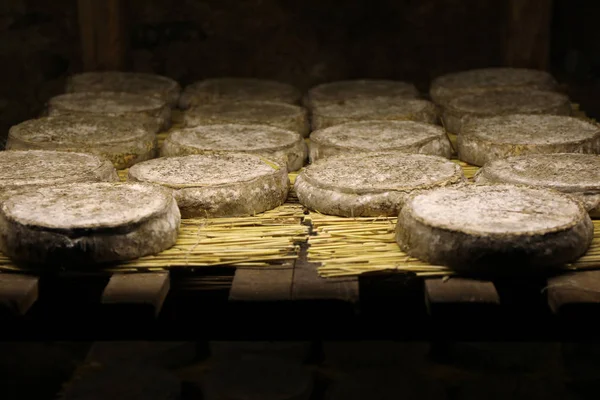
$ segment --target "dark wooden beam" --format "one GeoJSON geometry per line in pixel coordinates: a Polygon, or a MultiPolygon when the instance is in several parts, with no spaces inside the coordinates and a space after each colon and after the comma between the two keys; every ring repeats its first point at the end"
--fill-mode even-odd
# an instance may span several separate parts
{"type": "Polygon", "coordinates": [[[282,267],[244,268],[239,268],[236,270],[229,296],[229,301],[254,302],[267,302],[290,301],[292,292],[292,283],[294,271],[292,266],[282,267]]]}
{"type": "Polygon", "coordinates": [[[292,294],[292,300],[299,301],[332,300],[346,302],[350,304],[357,304],[359,300],[359,296],[358,279],[354,276],[346,278],[322,278],[318,273],[316,264],[305,262],[298,262],[295,267],[292,294]]]}
{"type": "Polygon", "coordinates": [[[563,275],[549,279],[547,289],[549,307],[555,314],[571,316],[583,316],[584,320],[594,313],[600,311],[600,271],[580,271],[563,275]]]}
{"type": "Polygon", "coordinates": [[[505,64],[510,67],[516,67],[540,69],[544,70],[548,68],[551,36],[551,24],[553,4],[553,0],[509,0],[507,21],[505,51],[505,64]]]}
{"type": "Polygon", "coordinates": [[[0,273],[0,309],[9,314],[14,315],[25,315],[38,298],[39,278],[32,276],[8,273],[0,273]]]}
{"type": "Polygon", "coordinates": [[[126,25],[126,0],[78,0],[78,8],[81,46],[83,67],[85,71],[106,70],[122,70],[126,68],[128,40],[126,25]]]}
{"type": "Polygon", "coordinates": [[[497,291],[493,283],[489,281],[482,281],[464,278],[451,278],[449,279],[427,279],[425,282],[425,293],[427,306],[428,310],[431,315],[437,315],[449,318],[459,315],[472,314],[485,315],[492,311],[497,310],[500,304],[500,299],[497,291]]]}
{"type": "Polygon", "coordinates": [[[170,287],[170,281],[168,272],[160,273],[139,273],[117,274],[112,276],[102,295],[102,304],[104,309],[119,309],[126,313],[133,315],[139,314],[145,316],[150,315],[157,317],[168,294],[170,287]]]}

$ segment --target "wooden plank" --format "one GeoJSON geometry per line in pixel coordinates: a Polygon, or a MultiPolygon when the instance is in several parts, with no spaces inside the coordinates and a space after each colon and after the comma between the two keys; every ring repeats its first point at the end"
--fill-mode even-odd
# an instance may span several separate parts
{"type": "Polygon", "coordinates": [[[94,20],[94,0],[78,0],[78,14],[79,30],[83,69],[87,71],[91,71],[96,69],[96,32],[94,20]]]}
{"type": "Polygon", "coordinates": [[[547,288],[548,304],[554,314],[577,313],[578,308],[583,313],[593,308],[596,312],[600,310],[600,271],[581,271],[553,277],[549,279],[547,288]]]}
{"type": "Polygon", "coordinates": [[[535,274],[526,275],[511,277],[500,277],[494,280],[494,285],[499,296],[503,311],[506,315],[510,315],[514,318],[524,318],[530,323],[537,319],[539,325],[552,316],[548,308],[548,304],[544,288],[547,287],[547,276],[535,274]]]}
{"type": "Polygon", "coordinates": [[[493,283],[488,281],[482,281],[464,278],[452,278],[448,279],[427,279],[425,282],[425,293],[428,312],[432,315],[438,312],[442,314],[450,312],[485,312],[490,309],[498,308],[500,304],[499,296],[493,283]]]}
{"type": "Polygon", "coordinates": [[[439,325],[446,330],[443,334],[444,339],[433,341],[431,349],[431,358],[437,362],[448,363],[452,359],[451,352],[454,343],[446,341],[454,334],[460,337],[473,335],[473,327],[478,326],[476,336],[481,339],[480,330],[485,330],[498,314],[500,300],[494,284],[489,281],[483,281],[464,278],[451,277],[450,279],[442,279],[438,278],[425,280],[425,299],[427,311],[439,325]],[[447,329],[450,325],[452,329],[447,329]]]}
{"type": "Polygon", "coordinates": [[[103,293],[101,301],[103,305],[114,306],[126,306],[130,308],[150,309],[152,314],[156,317],[159,313],[170,289],[170,281],[168,272],[162,272],[160,273],[140,273],[116,274],[111,277],[103,293]]]}
{"type": "MultiPolygon", "coordinates": [[[[272,327],[293,323],[296,315],[291,309],[292,305],[292,286],[295,262],[287,266],[248,269],[240,267],[236,270],[228,298],[229,302],[228,309],[231,321],[244,321],[250,318],[254,323],[252,334],[256,335],[255,339],[263,339],[273,334],[277,329],[272,327]]],[[[240,338],[234,335],[227,339],[236,340],[240,338]]],[[[245,329],[242,326],[233,330],[245,329]]]]}
{"type": "Polygon", "coordinates": [[[293,301],[308,301],[329,300],[340,301],[352,304],[358,303],[359,299],[359,286],[357,277],[339,278],[324,278],[320,277],[317,270],[318,264],[308,262],[308,243],[303,243],[300,247],[300,252],[299,257],[295,263],[292,286],[292,292],[291,297],[293,301]]]}
{"type": "Polygon", "coordinates": [[[553,4],[553,0],[508,0],[508,16],[505,49],[505,65],[512,67],[520,67],[540,69],[548,69],[550,46],[550,32],[553,4]]]}
{"type": "Polygon", "coordinates": [[[305,300],[338,300],[350,303],[358,303],[359,297],[359,291],[358,280],[356,277],[342,278],[330,278],[326,279],[319,276],[317,270],[317,264],[307,262],[304,260],[299,260],[296,265],[294,272],[292,291],[292,298],[294,301],[305,300]]]}
{"type": "Polygon", "coordinates": [[[236,269],[229,295],[229,301],[252,302],[266,302],[289,301],[292,297],[292,283],[294,270],[292,265],[285,267],[253,268],[240,268],[236,269]]]}
{"type": "Polygon", "coordinates": [[[122,0],[78,0],[78,8],[83,67],[85,71],[106,70],[120,70],[125,68],[128,43],[126,25],[126,1],[122,0]]]}
{"type": "Polygon", "coordinates": [[[6,312],[13,315],[25,315],[38,299],[39,281],[39,277],[18,274],[4,273],[0,273],[0,307],[6,312]]]}
{"type": "Polygon", "coordinates": [[[97,36],[98,42],[98,67],[101,69],[123,69],[126,63],[127,43],[127,34],[125,16],[125,0],[101,0],[106,11],[104,20],[98,21],[100,27],[99,30],[102,34],[97,36]]]}

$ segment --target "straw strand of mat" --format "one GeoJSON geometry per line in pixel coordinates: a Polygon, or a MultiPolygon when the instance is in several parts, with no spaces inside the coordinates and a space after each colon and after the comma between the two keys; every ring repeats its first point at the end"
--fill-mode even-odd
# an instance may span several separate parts
{"type": "Polygon", "coordinates": [[[199,244],[201,240],[200,233],[202,229],[205,225],[205,222],[203,221],[198,225],[197,232],[197,240],[195,244],[190,248],[186,255],[185,261],[187,265],[187,263],[189,260],[189,256],[196,248],[199,244]]]}

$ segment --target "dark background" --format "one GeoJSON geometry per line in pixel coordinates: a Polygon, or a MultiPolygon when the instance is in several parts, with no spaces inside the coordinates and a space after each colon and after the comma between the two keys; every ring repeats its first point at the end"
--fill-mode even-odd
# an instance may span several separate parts
{"type": "MultiPolygon", "coordinates": [[[[128,61],[130,70],[163,74],[186,84],[202,78],[227,75],[261,77],[290,82],[303,89],[324,81],[353,78],[383,78],[413,81],[422,91],[426,91],[430,80],[437,75],[463,69],[503,65],[507,31],[507,8],[504,0],[207,0],[129,0],[131,13],[127,29],[130,46],[128,61]]],[[[37,115],[48,98],[62,91],[66,76],[82,70],[76,0],[0,0],[0,139],[5,136],[10,126],[37,115]]],[[[569,94],[591,117],[600,117],[600,97],[598,93],[600,73],[600,1],[555,0],[553,8],[549,69],[562,82],[568,85],[569,94]]],[[[89,343],[5,344],[0,347],[0,391],[12,390],[12,396],[0,394],[2,398],[37,398],[21,396],[37,389],[54,394],[87,352],[89,343]]]]}

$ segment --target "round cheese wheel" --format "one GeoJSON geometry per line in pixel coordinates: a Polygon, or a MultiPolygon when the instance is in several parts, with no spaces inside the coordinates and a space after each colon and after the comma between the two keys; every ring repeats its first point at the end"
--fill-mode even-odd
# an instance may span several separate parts
{"type": "Polygon", "coordinates": [[[155,157],[157,150],[157,140],[155,132],[149,126],[134,120],[92,116],[62,115],[54,117],[45,117],[26,121],[10,129],[7,141],[6,148],[10,150],[20,150],[39,149],[89,153],[98,155],[109,159],[117,169],[127,168],[136,163],[155,157]]]}
{"type": "Polygon", "coordinates": [[[124,117],[146,123],[151,120],[155,125],[157,130],[164,130],[169,128],[171,124],[171,108],[164,100],[154,97],[122,92],[78,92],[76,93],[68,93],[56,96],[50,99],[47,106],[47,115],[52,116],[64,115],[93,116],[124,117]]]}
{"type": "Polygon", "coordinates": [[[196,82],[189,85],[183,90],[179,104],[180,108],[186,109],[192,106],[203,105],[208,103],[223,102],[248,101],[265,101],[280,102],[292,104],[299,104],[301,98],[301,94],[298,89],[289,84],[271,80],[248,78],[223,77],[208,79],[196,82]]]}
{"type": "Polygon", "coordinates": [[[537,114],[570,115],[572,111],[571,104],[568,96],[556,92],[529,90],[498,90],[461,96],[451,100],[444,109],[442,119],[446,130],[458,134],[466,122],[475,118],[480,118],[516,114],[537,114]]]}
{"type": "Polygon", "coordinates": [[[584,254],[591,244],[594,228],[591,220],[581,203],[567,195],[553,190],[512,185],[466,185],[462,187],[448,187],[417,194],[409,199],[400,213],[396,233],[396,240],[402,249],[410,255],[435,265],[444,265],[459,271],[470,273],[498,273],[517,274],[557,267],[575,260],[584,254]]]}
{"type": "Polygon", "coordinates": [[[295,171],[302,167],[307,157],[307,146],[302,136],[294,132],[264,125],[223,124],[201,126],[172,130],[163,143],[161,154],[167,157],[196,154],[232,152],[241,152],[255,154],[287,164],[288,171],[295,171]]]}
{"type": "Polygon", "coordinates": [[[310,127],[307,112],[304,108],[291,104],[260,101],[239,101],[237,102],[230,102],[210,104],[195,107],[186,111],[184,118],[184,122],[186,126],[191,126],[215,124],[249,124],[268,125],[292,131],[300,134],[305,137],[309,137],[310,127]]]}
{"type": "Polygon", "coordinates": [[[418,99],[400,99],[378,98],[379,99],[361,100],[351,100],[347,101],[342,104],[336,103],[332,103],[317,107],[312,110],[312,126],[313,130],[323,129],[332,126],[350,122],[357,122],[369,120],[408,120],[429,123],[436,123],[438,119],[435,105],[429,101],[418,99]]]}
{"type": "Polygon", "coordinates": [[[564,153],[556,154],[532,154],[495,160],[488,163],[476,173],[474,179],[476,183],[487,183],[491,184],[504,183],[510,183],[549,188],[568,193],[582,201],[586,209],[593,215],[600,214],[600,155],[564,153]]]}
{"type": "Polygon", "coordinates": [[[459,165],[441,157],[416,154],[405,154],[393,153],[371,153],[332,157],[320,160],[304,169],[297,177],[295,183],[295,191],[301,204],[320,213],[349,217],[372,216],[397,216],[406,199],[411,193],[436,187],[456,184],[464,181],[464,176],[459,165]]]}
{"type": "Polygon", "coordinates": [[[168,187],[174,190],[174,195],[183,218],[206,217],[227,217],[252,215],[276,208],[285,202],[289,187],[289,180],[286,167],[256,155],[244,153],[228,153],[224,154],[204,154],[175,157],[160,158],[137,164],[128,170],[128,180],[156,184],[168,187]]]}
{"type": "Polygon", "coordinates": [[[153,74],[133,72],[113,71],[95,71],[81,73],[70,76],[67,81],[66,88],[66,93],[81,92],[124,92],[156,97],[165,101],[172,107],[176,106],[178,102],[181,90],[179,83],[172,79],[164,76],[153,74]]]}
{"type": "Polygon", "coordinates": [[[457,97],[467,94],[490,90],[501,89],[514,89],[523,88],[529,90],[542,90],[557,91],[558,84],[552,75],[545,71],[521,68],[503,68],[485,68],[468,70],[446,74],[438,77],[433,80],[430,86],[430,95],[432,100],[439,105],[444,106],[451,100],[457,97]]]}
{"type": "Polygon", "coordinates": [[[116,170],[110,161],[92,154],[34,150],[30,151],[13,151],[9,150],[0,152],[0,200],[4,200],[11,195],[34,188],[80,182],[103,182],[120,181],[116,170]]]}
{"type": "Polygon", "coordinates": [[[485,118],[474,120],[466,124],[457,138],[457,147],[459,159],[472,165],[481,166],[490,161],[511,156],[532,154],[571,153],[596,154],[600,153],[600,127],[596,124],[572,117],[548,115],[520,115],[513,115],[485,118]]]}
{"type": "Polygon", "coordinates": [[[309,90],[305,100],[306,106],[311,108],[331,104],[336,104],[343,103],[349,100],[371,100],[375,98],[420,98],[420,93],[414,84],[401,81],[370,79],[357,79],[355,80],[344,80],[325,83],[315,86],[309,90]]]}
{"type": "Polygon", "coordinates": [[[0,250],[17,262],[58,266],[91,266],[105,263],[129,260],[160,252],[174,245],[177,239],[180,222],[180,213],[171,191],[156,185],[124,183],[79,183],[50,187],[37,188],[9,197],[0,207],[0,250]]]}
{"type": "Polygon", "coordinates": [[[319,159],[338,155],[387,151],[387,152],[416,153],[440,156],[450,158],[453,151],[449,140],[444,130],[439,126],[413,121],[364,121],[360,122],[352,122],[334,126],[313,132],[311,135],[309,157],[311,163],[319,159]]]}

